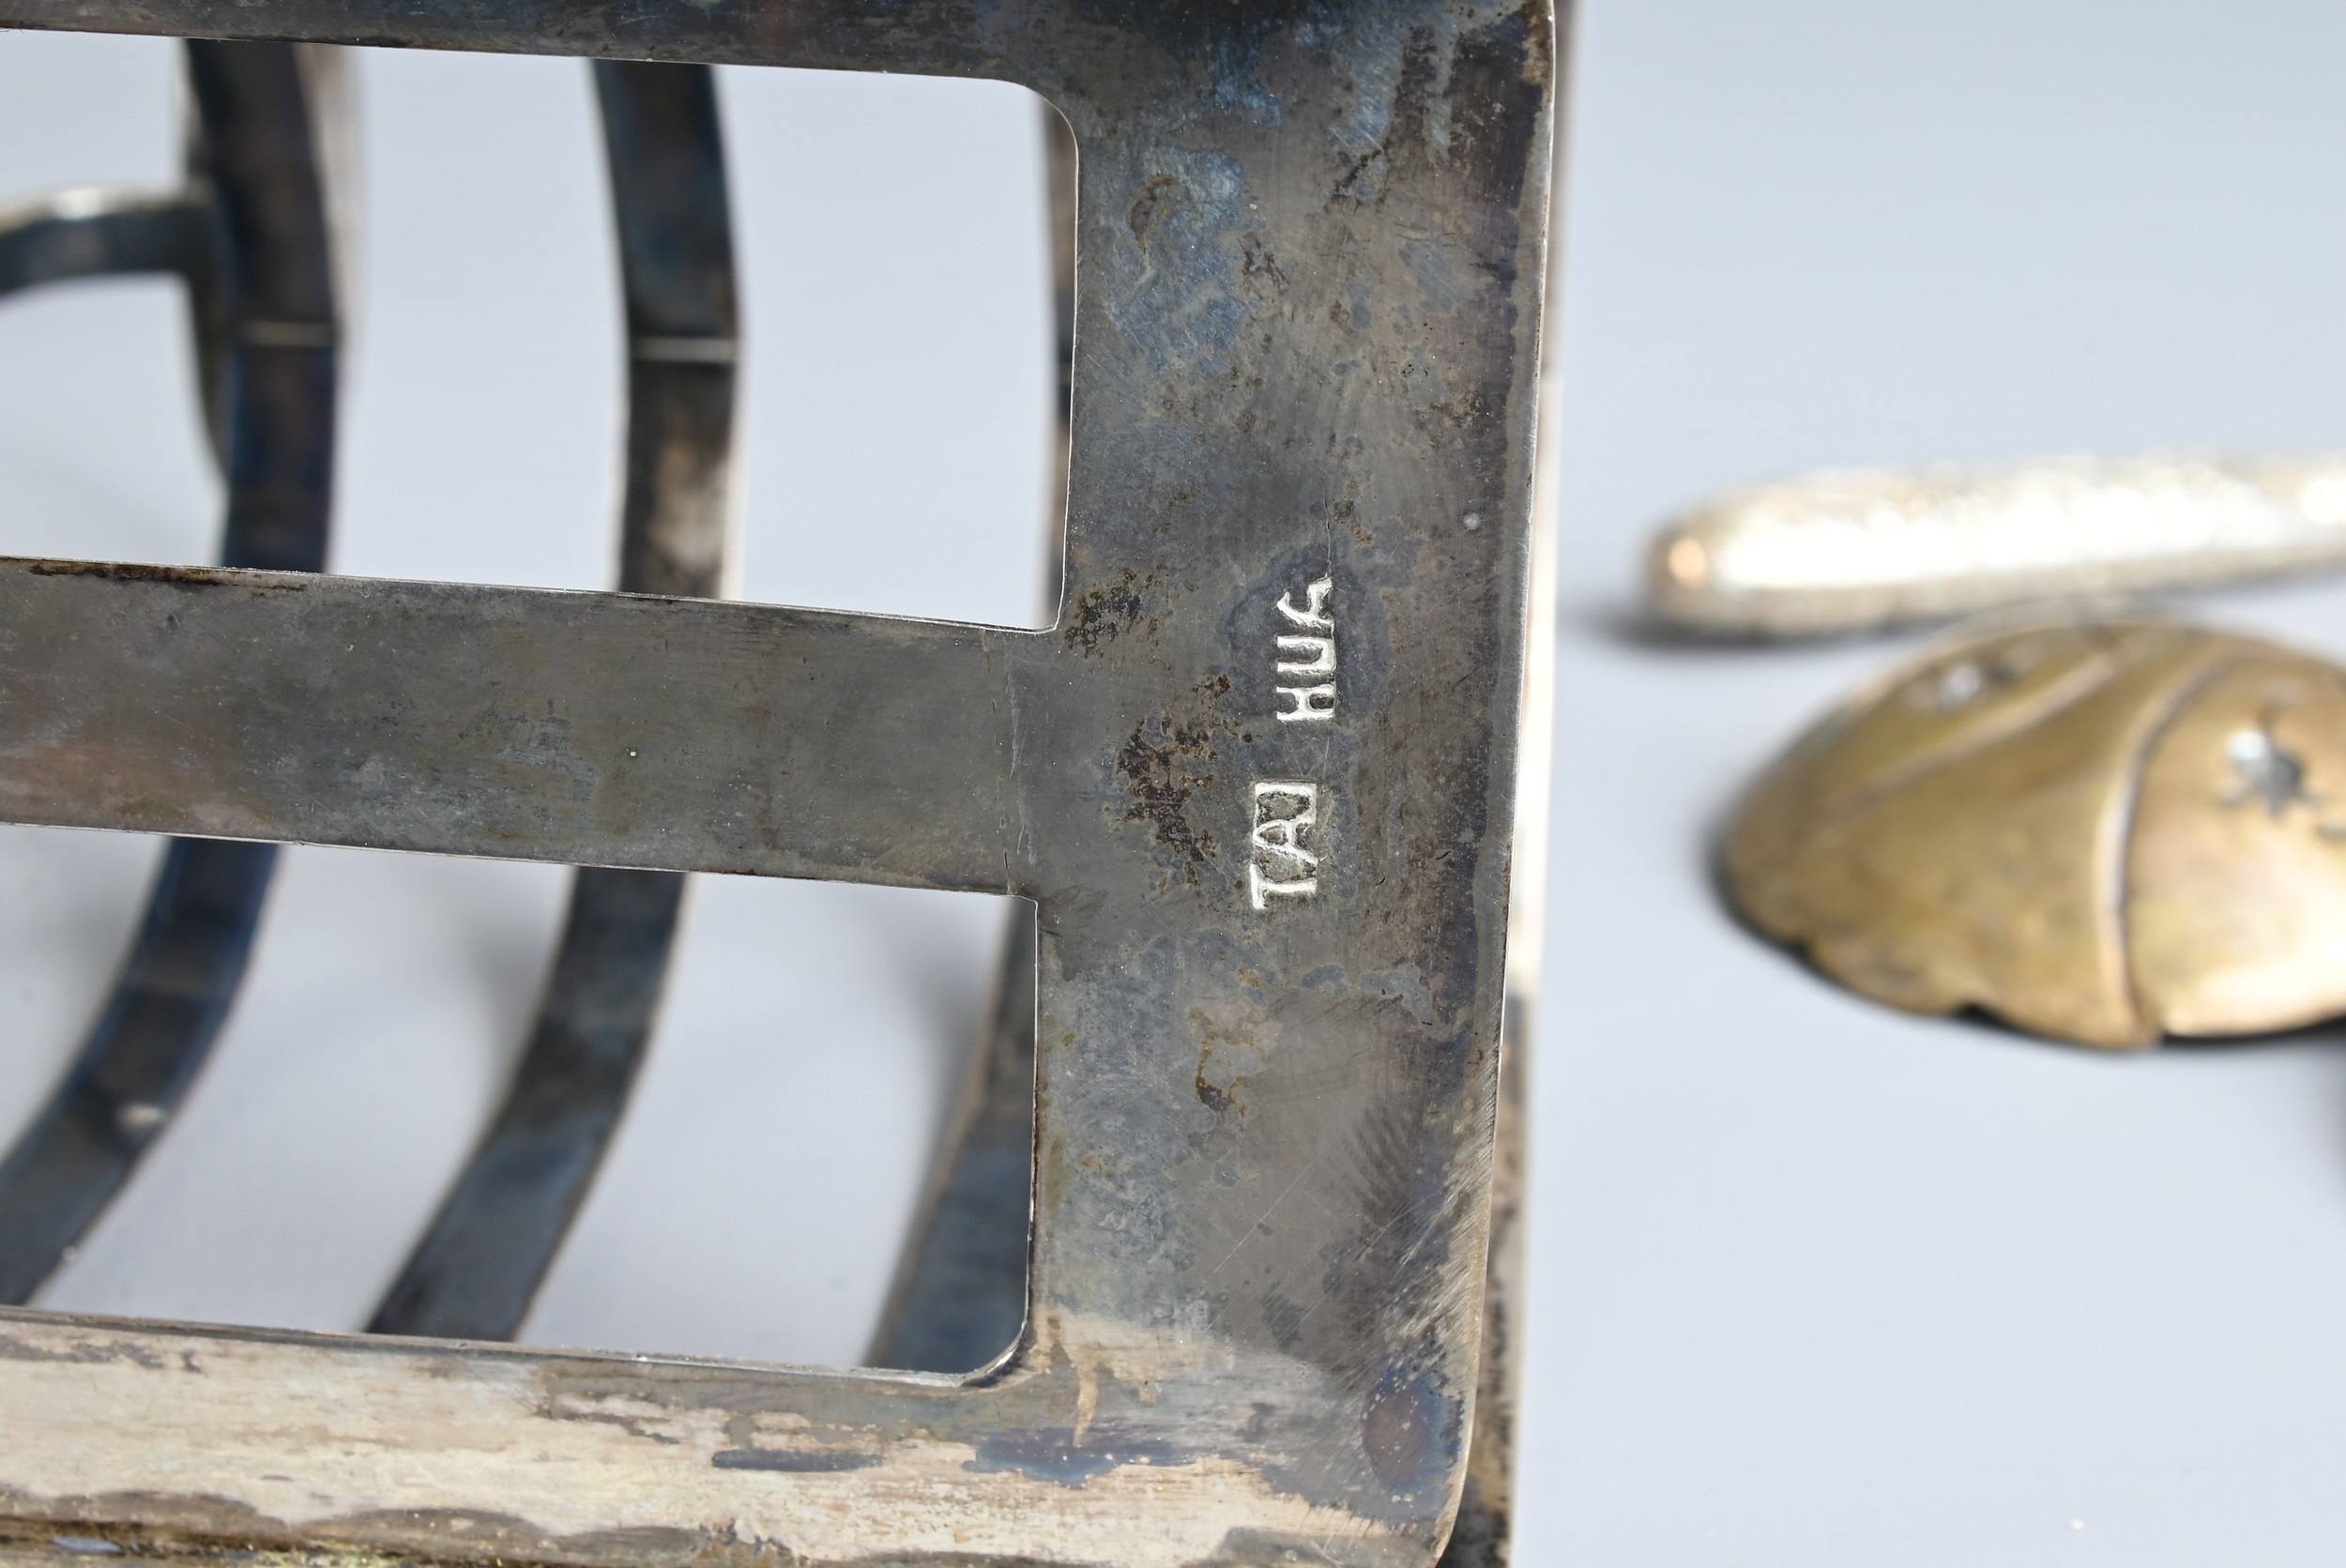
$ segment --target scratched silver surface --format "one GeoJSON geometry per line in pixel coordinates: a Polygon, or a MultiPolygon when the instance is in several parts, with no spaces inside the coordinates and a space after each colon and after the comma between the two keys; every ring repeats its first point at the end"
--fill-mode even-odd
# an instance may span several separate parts
{"type": "Polygon", "coordinates": [[[974,1378],[812,1371],[8,1316],[0,1400],[39,1443],[0,1451],[0,1494],[33,1552],[66,1525],[178,1556],[251,1545],[592,1563],[785,1555],[797,1561],[1419,1562],[1439,1553],[1462,1484],[1481,1328],[1525,603],[1553,53],[1547,12],[1417,1],[1208,13],[1023,6],[764,6],[584,14],[555,7],[8,3],[0,19],[23,24],[994,75],[1033,85],[1067,114],[1082,155],[1067,555],[1058,623],[1036,632],[686,600],[25,561],[0,569],[0,815],[19,821],[1014,892],[1038,905],[1035,1221],[1027,1327],[1009,1360],[974,1378]]]}

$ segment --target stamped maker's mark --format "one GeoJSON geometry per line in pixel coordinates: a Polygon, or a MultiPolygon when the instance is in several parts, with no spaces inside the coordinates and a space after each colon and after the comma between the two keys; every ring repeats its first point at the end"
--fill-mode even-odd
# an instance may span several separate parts
{"type": "Polygon", "coordinates": [[[1249,891],[1253,908],[1267,910],[1273,896],[1309,900],[1318,894],[1318,854],[1305,840],[1318,821],[1318,788],[1314,783],[1295,781],[1257,781],[1253,786],[1253,824],[1250,835],[1249,891]]]}
{"type": "Polygon", "coordinates": [[[1333,578],[1324,576],[1306,585],[1303,603],[1297,604],[1291,592],[1277,600],[1276,608],[1287,625],[1302,630],[1276,636],[1277,718],[1283,722],[1331,720],[1337,707],[1335,623],[1328,601],[1333,590],[1333,578]]]}
{"type": "MultiPolygon", "coordinates": [[[[1320,861],[1325,846],[1319,836],[1320,785],[1305,780],[1263,780],[1252,784],[1247,880],[1251,906],[1257,911],[1270,909],[1274,900],[1308,901],[1318,895],[1320,861]]],[[[1272,601],[1277,614],[1274,664],[1275,717],[1284,723],[1331,721],[1336,712],[1336,630],[1332,601],[1333,575],[1322,575],[1297,591],[1287,591],[1272,601]]]]}

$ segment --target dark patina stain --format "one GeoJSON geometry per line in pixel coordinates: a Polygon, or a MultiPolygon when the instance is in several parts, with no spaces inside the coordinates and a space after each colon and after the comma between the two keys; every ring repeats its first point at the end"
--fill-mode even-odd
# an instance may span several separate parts
{"type": "Polygon", "coordinates": [[[1133,799],[1124,819],[1148,823],[1158,844],[1179,855],[1183,876],[1193,888],[1200,885],[1199,868],[1210,862],[1214,845],[1211,832],[1194,828],[1185,814],[1186,802],[1195,791],[1212,783],[1214,774],[1199,765],[1212,762],[1212,724],[1155,721],[1139,725],[1118,751],[1115,764],[1133,799]]]}
{"type": "Polygon", "coordinates": [[[1384,1378],[1370,1393],[1362,1417],[1363,1446],[1378,1480],[1396,1491],[1409,1491],[1445,1473],[1457,1439],[1457,1402],[1430,1387],[1426,1374],[1396,1371],[1384,1378]]]}
{"type": "Polygon", "coordinates": [[[1260,1066],[1260,1054],[1250,1034],[1242,1030],[1235,1033],[1221,1027],[1205,1009],[1193,1007],[1188,1012],[1188,1024],[1200,1042],[1194,1088],[1197,1100],[1220,1118],[1234,1111],[1242,1121],[1250,1106],[1245,1092],[1250,1066],[1260,1066]]]}
{"type": "Polygon", "coordinates": [[[1154,574],[1145,579],[1130,568],[1122,569],[1115,584],[1089,588],[1076,598],[1070,609],[1062,637],[1066,646],[1088,657],[1098,654],[1104,645],[1140,629],[1145,617],[1151,636],[1157,629],[1153,617],[1149,617],[1145,597],[1154,585],[1154,574]]]}
{"type": "Polygon", "coordinates": [[[1150,233],[1154,228],[1161,209],[1167,201],[1180,197],[1182,193],[1181,181],[1169,176],[1158,176],[1147,181],[1128,210],[1127,224],[1135,240],[1145,246],[1150,233]]]}
{"type": "Polygon", "coordinates": [[[987,1435],[978,1439],[977,1455],[963,1467],[977,1474],[1011,1471],[1073,1487],[1081,1487],[1089,1479],[1127,1464],[1170,1466],[1185,1463],[1192,1456],[1180,1454],[1170,1442],[1122,1423],[1099,1422],[1087,1429],[1080,1443],[1071,1427],[1014,1429],[987,1435]]]}
{"type": "Polygon", "coordinates": [[[1283,1350],[1293,1354],[1300,1341],[1305,1308],[1274,1287],[1266,1292],[1262,1303],[1263,1320],[1283,1350]]]}
{"type": "Polygon", "coordinates": [[[273,592],[305,592],[307,581],[258,575],[241,570],[49,559],[37,559],[23,564],[28,575],[50,577],[90,577],[113,581],[155,583],[188,589],[213,586],[238,586],[273,592]]]}
{"type": "MultiPolygon", "coordinates": [[[[0,1360],[76,1364],[99,1364],[129,1362],[148,1370],[167,1370],[167,1363],[160,1354],[129,1341],[80,1341],[69,1347],[54,1348],[8,1335],[0,1335],[0,1360]]],[[[201,1371],[201,1367],[183,1363],[183,1370],[201,1371]]]]}
{"type": "Polygon", "coordinates": [[[839,1452],[795,1452],[747,1447],[716,1451],[710,1459],[714,1469],[732,1470],[751,1470],[793,1473],[837,1473],[874,1468],[882,1461],[877,1453],[839,1452]]]}
{"type": "Polygon", "coordinates": [[[1369,149],[1353,160],[1343,175],[1339,177],[1331,190],[1331,200],[1348,198],[1365,203],[1367,194],[1361,190],[1363,176],[1375,166],[1380,165],[1385,158],[1385,148],[1380,145],[1369,149]]]}
{"type": "Polygon", "coordinates": [[[603,1568],[643,1568],[688,1561],[699,1552],[704,1539],[698,1530],[682,1527],[635,1526],[565,1534],[548,1533],[517,1515],[486,1510],[452,1509],[390,1509],[361,1512],[303,1528],[326,1540],[343,1539],[377,1547],[384,1555],[411,1559],[402,1544],[420,1539],[432,1543],[431,1556],[478,1563],[516,1558],[536,1561],[556,1561],[603,1568]]]}
{"type": "Polygon", "coordinates": [[[1232,1104],[1229,1092],[1210,1081],[1206,1076],[1205,1068],[1201,1063],[1195,1079],[1195,1093],[1200,1102],[1218,1116],[1225,1114],[1232,1104]]]}
{"type": "Polygon", "coordinates": [[[1264,297],[1284,291],[1288,282],[1287,275],[1276,257],[1258,236],[1242,236],[1241,285],[1249,296],[1264,297]]]}

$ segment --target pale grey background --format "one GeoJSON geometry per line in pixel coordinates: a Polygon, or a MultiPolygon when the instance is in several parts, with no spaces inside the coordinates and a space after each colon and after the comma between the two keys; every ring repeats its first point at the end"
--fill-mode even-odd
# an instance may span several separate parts
{"type": "MultiPolygon", "coordinates": [[[[1534,1565],[2331,1564],[2346,1545],[2346,1062],[2333,1032],[2123,1060],[1890,1012],[1839,995],[1724,921],[1707,884],[1705,838],[1750,769],[1893,644],[1762,653],[1660,648],[1624,632],[1633,543],[1656,514],[1714,485],[1818,464],[2181,446],[2346,444],[2346,224],[2330,170],[2346,138],[2346,11],[2307,4],[1777,4],[1594,0],[1581,25],[1571,181],[1558,813],[1538,1108],[1520,1560],[1534,1565]]],[[[889,80],[726,73],[753,340],[746,590],[761,599],[1029,620],[1046,398],[1040,191],[1030,103],[1006,89],[889,80]]],[[[848,1362],[861,1350],[952,1068],[984,991],[998,907],[937,894],[705,881],[667,1028],[618,1151],[529,1332],[535,1339],[848,1362]]],[[[48,1303],[342,1328],[360,1319],[489,1104],[533,996],[562,885],[548,870],[294,851],[233,1034],[169,1141],[48,1303]]],[[[590,100],[575,63],[363,57],[369,240],[337,564],[345,571],[587,586],[607,571],[617,349],[590,100]]],[[[183,560],[206,554],[211,516],[174,303],[162,285],[111,285],[0,308],[0,549],[183,560]]],[[[85,835],[0,836],[0,999],[10,1007],[0,1136],[29,1112],[101,982],[139,890],[143,846],[85,835]]],[[[0,190],[168,170],[169,45],[0,37],[0,190]]],[[[2231,595],[2204,612],[2346,656],[2346,588],[2231,595]]]]}
{"type": "MultiPolygon", "coordinates": [[[[2346,140],[2346,8],[2272,3],[1738,4],[1592,0],[1580,37],[1565,309],[1563,631],[1549,1006],[1542,1033],[1523,1530],[1529,1564],[2328,1565],[2346,1552],[2346,1058],[2332,1029],[2284,1042],[2116,1060],[1958,1024],[1912,1020],[1839,994],[1727,923],[1706,887],[1703,840],[1740,784],[1803,720],[1889,655],[1881,644],[1773,653],[1657,651],[1614,634],[1634,538],[1654,514],[1714,485],[1814,464],[2212,444],[2346,444],[2346,233],[2333,172],[2346,140]]],[[[2346,655],[2346,593],[2334,586],[2226,598],[2203,612],[2346,655]]]]}

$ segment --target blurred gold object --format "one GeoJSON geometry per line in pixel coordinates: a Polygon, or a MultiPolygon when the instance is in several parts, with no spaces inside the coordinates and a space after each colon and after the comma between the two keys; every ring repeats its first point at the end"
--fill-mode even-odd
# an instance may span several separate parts
{"type": "Polygon", "coordinates": [[[2102,1047],[2145,1047],[2164,1034],[2218,1037],[2291,1028],[2346,1012],[2346,672],[2326,661],[2262,641],[2148,619],[2032,623],[1957,635],[1863,691],[1802,738],[1754,786],[1732,826],[1725,861],[1732,899],[1764,934],[1805,948],[1820,969],[1864,995],[1911,1011],[1942,1012],[1973,1005],[2034,1032],[2102,1047]]]}
{"type": "Polygon", "coordinates": [[[1663,525],[1650,545],[1646,566],[1648,610],[1660,623],[1692,633],[1773,640],[1827,635],[1977,613],[2037,601],[2211,586],[2245,579],[2346,567],[2346,453],[2217,455],[2156,453],[2124,458],[2070,457],[1981,468],[1955,465],[1819,471],[1720,495],[1663,525]]]}

